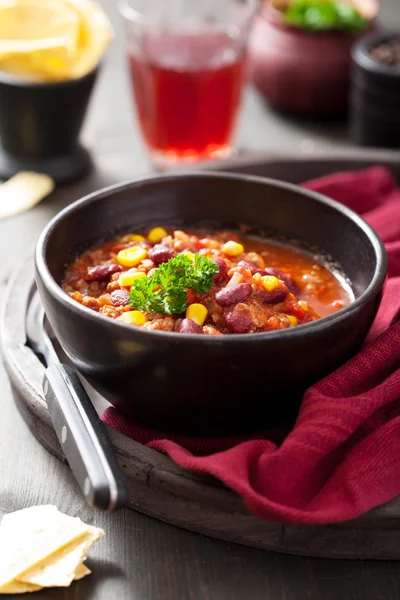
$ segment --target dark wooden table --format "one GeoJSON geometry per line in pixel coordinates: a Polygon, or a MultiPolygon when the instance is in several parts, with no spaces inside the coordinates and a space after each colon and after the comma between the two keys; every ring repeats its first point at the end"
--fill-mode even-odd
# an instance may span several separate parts
{"type": "MultiPolygon", "coordinates": [[[[107,536],[93,548],[88,564],[93,568],[93,574],[66,590],[58,589],[34,594],[37,600],[235,600],[361,600],[398,600],[400,596],[400,563],[387,562],[333,561],[282,556],[217,541],[183,531],[128,510],[111,515],[89,510],[82,500],[68,468],[43,449],[28,430],[13,404],[8,381],[0,364],[0,514],[32,505],[48,503],[56,504],[61,510],[104,528],[107,536]]],[[[54,195],[31,211],[16,218],[0,222],[0,294],[10,273],[29,254],[44,224],[66,204],[94,189],[148,172],[149,167],[131,108],[131,99],[123,52],[123,43],[114,0],[102,0],[117,30],[117,37],[108,55],[85,128],[84,140],[93,153],[97,167],[90,176],[81,182],[58,189],[54,195]]],[[[246,93],[238,135],[240,148],[248,152],[274,152],[297,151],[307,153],[348,146],[344,126],[306,123],[272,114],[253,90],[246,93]]],[[[400,28],[400,0],[381,0],[383,22],[390,26],[400,28]]]]}

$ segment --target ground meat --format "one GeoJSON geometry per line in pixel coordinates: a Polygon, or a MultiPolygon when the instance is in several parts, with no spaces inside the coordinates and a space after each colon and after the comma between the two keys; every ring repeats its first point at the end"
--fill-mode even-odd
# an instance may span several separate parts
{"type": "Polygon", "coordinates": [[[173,317],[165,317],[146,322],[143,327],[150,330],[163,331],[174,331],[175,321],[173,317]]]}
{"type": "Polygon", "coordinates": [[[203,333],[209,335],[223,335],[223,333],[218,329],[212,325],[209,325],[207,324],[203,326],[203,333]]]}
{"type": "Polygon", "coordinates": [[[212,288],[207,295],[203,295],[200,299],[200,302],[206,306],[208,313],[208,320],[212,322],[215,325],[224,327],[225,325],[223,315],[223,311],[222,307],[217,304],[215,300],[215,295],[217,288],[212,288]]]}
{"type": "Polygon", "coordinates": [[[99,310],[100,313],[104,315],[115,319],[116,318],[122,314],[122,311],[112,306],[108,305],[103,305],[99,310]]]}
{"type": "MultiPolygon", "coordinates": [[[[199,248],[197,241],[191,236],[182,231],[178,230],[174,232],[173,238],[171,244],[173,248],[176,252],[181,252],[186,251],[194,253],[198,252],[199,248]]],[[[163,243],[169,243],[165,242],[163,239],[163,243]]]]}
{"type": "Polygon", "coordinates": [[[150,259],[144,259],[141,263],[137,268],[139,271],[148,273],[149,271],[158,266],[150,259]]]}
{"type": "Polygon", "coordinates": [[[120,289],[120,285],[118,281],[118,280],[116,281],[111,281],[107,286],[106,290],[110,293],[115,292],[113,291],[118,290],[120,289]]]}
{"type": "Polygon", "coordinates": [[[288,318],[286,315],[282,314],[275,314],[268,319],[265,328],[268,330],[276,330],[288,328],[290,327],[290,323],[288,318]]]}
{"type": "Polygon", "coordinates": [[[82,300],[82,304],[88,308],[95,310],[98,310],[100,306],[100,303],[98,299],[90,296],[83,296],[82,300]]]}
{"type": "Polygon", "coordinates": [[[203,238],[201,239],[200,240],[200,247],[204,248],[213,249],[219,249],[220,244],[217,240],[210,238],[203,238]]]}

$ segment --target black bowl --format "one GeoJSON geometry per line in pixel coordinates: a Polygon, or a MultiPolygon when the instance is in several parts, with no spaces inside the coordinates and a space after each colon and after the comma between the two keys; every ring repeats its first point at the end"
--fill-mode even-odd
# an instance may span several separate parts
{"type": "Polygon", "coordinates": [[[10,177],[20,170],[33,170],[50,175],[58,184],[74,179],[88,171],[91,166],[90,155],[80,144],[79,138],[98,73],[98,68],[80,78],[66,81],[40,82],[24,80],[0,71],[0,176],[4,178],[10,177]]]}
{"type": "Polygon", "coordinates": [[[200,435],[220,435],[259,430],[292,419],[298,409],[303,391],[311,384],[330,372],[354,354],[364,339],[377,312],[387,269],[386,253],[381,241],[365,221],[347,208],[318,194],[284,183],[250,176],[208,173],[158,176],[113,186],[76,202],[57,215],[47,226],[41,235],[36,248],[36,282],[50,323],[70,360],[112,404],[138,422],[163,431],[200,435]],[[285,233],[289,238],[301,240],[328,253],[338,261],[351,281],[356,299],[352,304],[321,320],[283,331],[241,335],[203,336],[151,331],[126,325],[94,312],[71,299],[60,287],[66,264],[87,246],[104,239],[109,239],[118,231],[137,230],[156,225],[195,226],[206,219],[227,228],[244,223],[285,233]]]}

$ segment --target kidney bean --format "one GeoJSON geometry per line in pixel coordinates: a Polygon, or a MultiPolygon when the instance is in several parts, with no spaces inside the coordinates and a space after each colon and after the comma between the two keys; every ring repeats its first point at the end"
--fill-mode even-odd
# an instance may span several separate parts
{"type": "Polygon", "coordinates": [[[261,290],[256,292],[256,296],[257,300],[258,300],[264,304],[276,304],[282,302],[286,297],[288,293],[288,289],[283,285],[271,291],[261,290]]]}
{"type": "Polygon", "coordinates": [[[228,279],[228,268],[226,262],[221,258],[216,258],[211,260],[218,265],[219,269],[218,273],[214,274],[214,279],[215,283],[221,283],[228,279]]]}
{"type": "Polygon", "coordinates": [[[175,252],[172,247],[166,244],[157,244],[149,250],[148,255],[149,257],[154,263],[159,264],[167,262],[169,260],[174,256],[175,252]]]}
{"type": "Polygon", "coordinates": [[[203,329],[192,320],[188,318],[184,318],[179,325],[178,330],[179,333],[196,334],[203,334],[203,329]]]}
{"type": "Polygon", "coordinates": [[[297,285],[293,279],[289,274],[282,271],[276,268],[270,267],[259,271],[263,275],[269,275],[274,276],[282,280],[290,291],[295,294],[299,291],[297,285]]]}
{"type": "Polygon", "coordinates": [[[250,311],[248,309],[245,305],[237,305],[232,311],[228,312],[223,316],[227,325],[234,333],[248,333],[251,329],[253,323],[250,311]]]}
{"type": "Polygon", "coordinates": [[[112,292],[110,296],[112,305],[116,307],[123,306],[127,306],[129,303],[129,292],[125,289],[119,289],[112,291],[112,292]]]}
{"type": "Polygon", "coordinates": [[[252,288],[250,284],[246,283],[239,284],[235,284],[230,286],[227,286],[222,289],[216,294],[215,299],[216,303],[220,306],[225,307],[240,303],[249,298],[252,292],[252,288]]]}
{"type": "Polygon", "coordinates": [[[87,272],[86,281],[93,281],[102,282],[109,281],[110,277],[115,273],[121,271],[121,266],[115,263],[113,264],[107,264],[97,265],[92,267],[88,267],[87,272]]]}
{"type": "Polygon", "coordinates": [[[252,262],[244,260],[237,262],[237,267],[242,267],[250,271],[252,275],[261,271],[262,271],[262,269],[252,262]]]}

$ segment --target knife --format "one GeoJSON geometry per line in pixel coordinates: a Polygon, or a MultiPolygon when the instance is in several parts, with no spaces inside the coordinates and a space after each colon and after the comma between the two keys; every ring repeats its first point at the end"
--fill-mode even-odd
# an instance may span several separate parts
{"type": "Polygon", "coordinates": [[[128,492],[124,476],[116,459],[112,446],[108,439],[103,425],[86,391],[74,370],[61,362],[45,329],[44,319],[45,315],[39,294],[37,290],[33,295],[28,308],[26,320],[26,328],[28,344],[35,353],[43,358],[46,368],[42,385],[51,420],[65,456],[88,505],[110,511],[125,506],[128,499],[128,492]]]}

